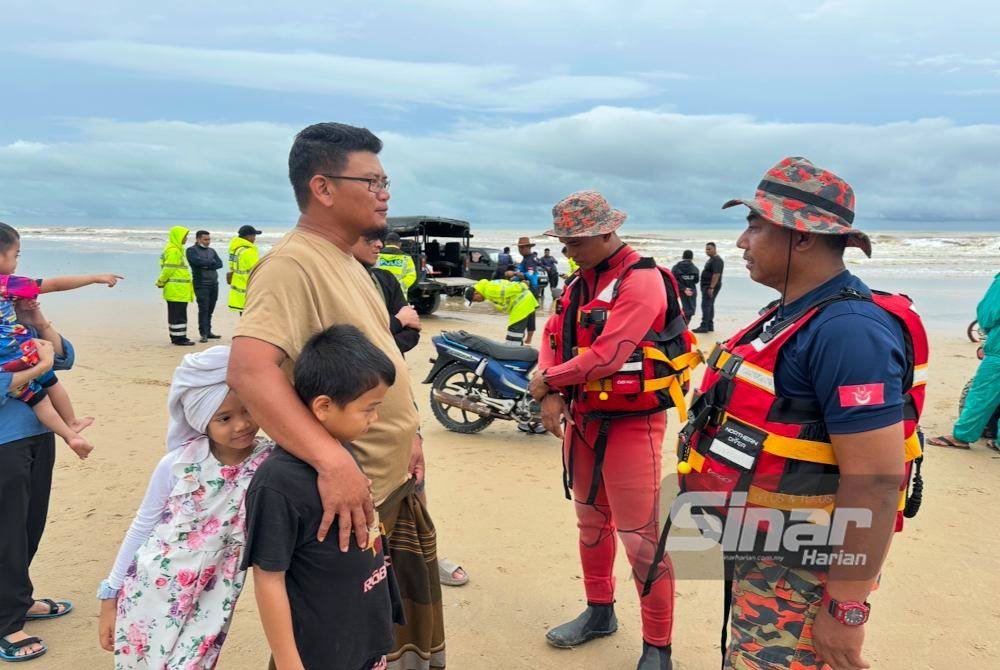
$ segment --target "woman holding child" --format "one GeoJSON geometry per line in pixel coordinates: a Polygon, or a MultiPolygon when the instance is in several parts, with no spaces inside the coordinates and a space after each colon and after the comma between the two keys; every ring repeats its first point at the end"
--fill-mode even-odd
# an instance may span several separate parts
{"type": "Polygon", "coordinates": [[[93,422],[91,417],[76,418],[68,393],[52,371],[69,369],[73,362],[73,349],[44,317],[36,300],[43,293],[72,290],[93,284],[115,285],[121,276],[112,274],[68,276],[43,279],[15,275],[21,248],[20,234],[12,227],[0,221],[0,537],[4,538],[0,555],[0,660],[19,663],[43,655],[48,650],[41,639],[27,635],[23,629],[26,621],[61,617],[73,610],[70,601],[33,600],[29,568],[40,541],[46,521],[55,455],[54,432],[60,435],[80,459],[86,458],[94,447],[79,433],[93,422]]]}

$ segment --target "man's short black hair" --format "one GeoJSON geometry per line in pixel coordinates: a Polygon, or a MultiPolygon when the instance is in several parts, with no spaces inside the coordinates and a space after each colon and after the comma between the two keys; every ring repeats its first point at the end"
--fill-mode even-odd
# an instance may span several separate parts
{"type": "Polygon", "coordinates": [[[357,327],[349,325],[335,325],[312,336],[304,346],[296,362],[293,373],[294,387],[300,399],[307,405],[320,396],[327,396],[338,406],[343,407],[382,383],[390,386],[395,382],[396,374],[395,366],[387,356],[364,336],[357,327]]]}
{"type": "Polygon", "coordinates": [[[210,235],[210,232],[206,230],[198,230],[195,235],[196,239],[201,238],[201,237],[210,235]]]}
{"type": "Polygon", "coordinates": [[[716,243],[714,242],[708,242],[707,244],[706,242],[706,247],[709,247],[716,248],[716,243]]]}
{"type": "Polygon", "coordinates": [[[13,227],[0,221],[0,253],[5,253],[20,239],[19,234],[13,227]]]}
{"type": "Polygon", "coordinates": [[[682,259],[687,260],[692,260],[694,255],[692,250],[684,250],[682,255],[682,259]]]}
{"type": "Polygon", "coordinates": [[[820,234],[819,237],[824,244],[842,257],[846,250],[848,239],[848,235],[836,235],[820,234]]]}
{"type": "Polygon", "coordinates": [[[309,182],[315,174],[335,174],[342,170],[347,162],[349,154],[355,152],[370,152],[378,155],[382,147],[382,141],[367,129],[339,123],[326,122],[312,125],[304,129],[297,134],[289,154],[289,176],[300,212],[305,210],[309,200],[309,182]]]}
{"type": "Polygon", "coordinates": [[[510,251],[510,247],[506,247],[506,245],[503,249],[504,254],[505,253],[509,253],[510,251]]]}

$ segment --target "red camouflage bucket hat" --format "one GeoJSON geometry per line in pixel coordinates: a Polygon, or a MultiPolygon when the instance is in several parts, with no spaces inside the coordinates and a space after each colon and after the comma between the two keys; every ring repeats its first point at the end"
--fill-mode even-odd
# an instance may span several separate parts
{"type": "Polygon", "coordinates": [[[804,232],[828,235],[848,235],[847,245],[860,248],[867,256],[871,258],[871,242],[866,234],[852,227],[855,216],[855,198],[853,190],[849,184],[832,172],[817,167],[808,160],[801,157],[788,157],[766,172],[758,186],[753,200],[732,199],[723,205],[723,210],[738,204],[746,205],[756,214],[774,224],[804,232]]]}
{"type": "Polygon", "coordinates": [[[600,193],[592,190],[584,190],[569,195],[554,206],[552,210],[553,220],[553,228],[544,235],[555,237],[591,237],[610,233],[620,227],[627,217],[625,213],[612,207],[600,193]]]}

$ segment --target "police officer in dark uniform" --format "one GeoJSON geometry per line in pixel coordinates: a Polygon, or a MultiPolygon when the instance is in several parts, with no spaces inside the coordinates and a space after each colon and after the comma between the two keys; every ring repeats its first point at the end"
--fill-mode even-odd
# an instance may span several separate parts
{"type": "Polygon", "coordinates": [[[699,276],[699,270],[693,262],[693,250],[684,250],[682,260],[673,266],[672,273],[677,281],[680,291],[680,297],[685,321],[689,322],[696,311],[699,276]]]}

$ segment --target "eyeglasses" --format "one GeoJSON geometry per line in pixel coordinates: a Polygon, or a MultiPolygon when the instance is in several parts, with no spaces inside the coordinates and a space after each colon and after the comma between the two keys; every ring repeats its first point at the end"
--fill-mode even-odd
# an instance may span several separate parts
{"type": "Polygon", "coordinates": [[[372,193],[378,193],[382,191],[388,191],[390,184],[390,180],[385,177],[360,177],[344,176],[323,174],[322,176],[332,179],[338,179],[363,182],[367,182],[368,186],[368,191],[372,193]]]}

